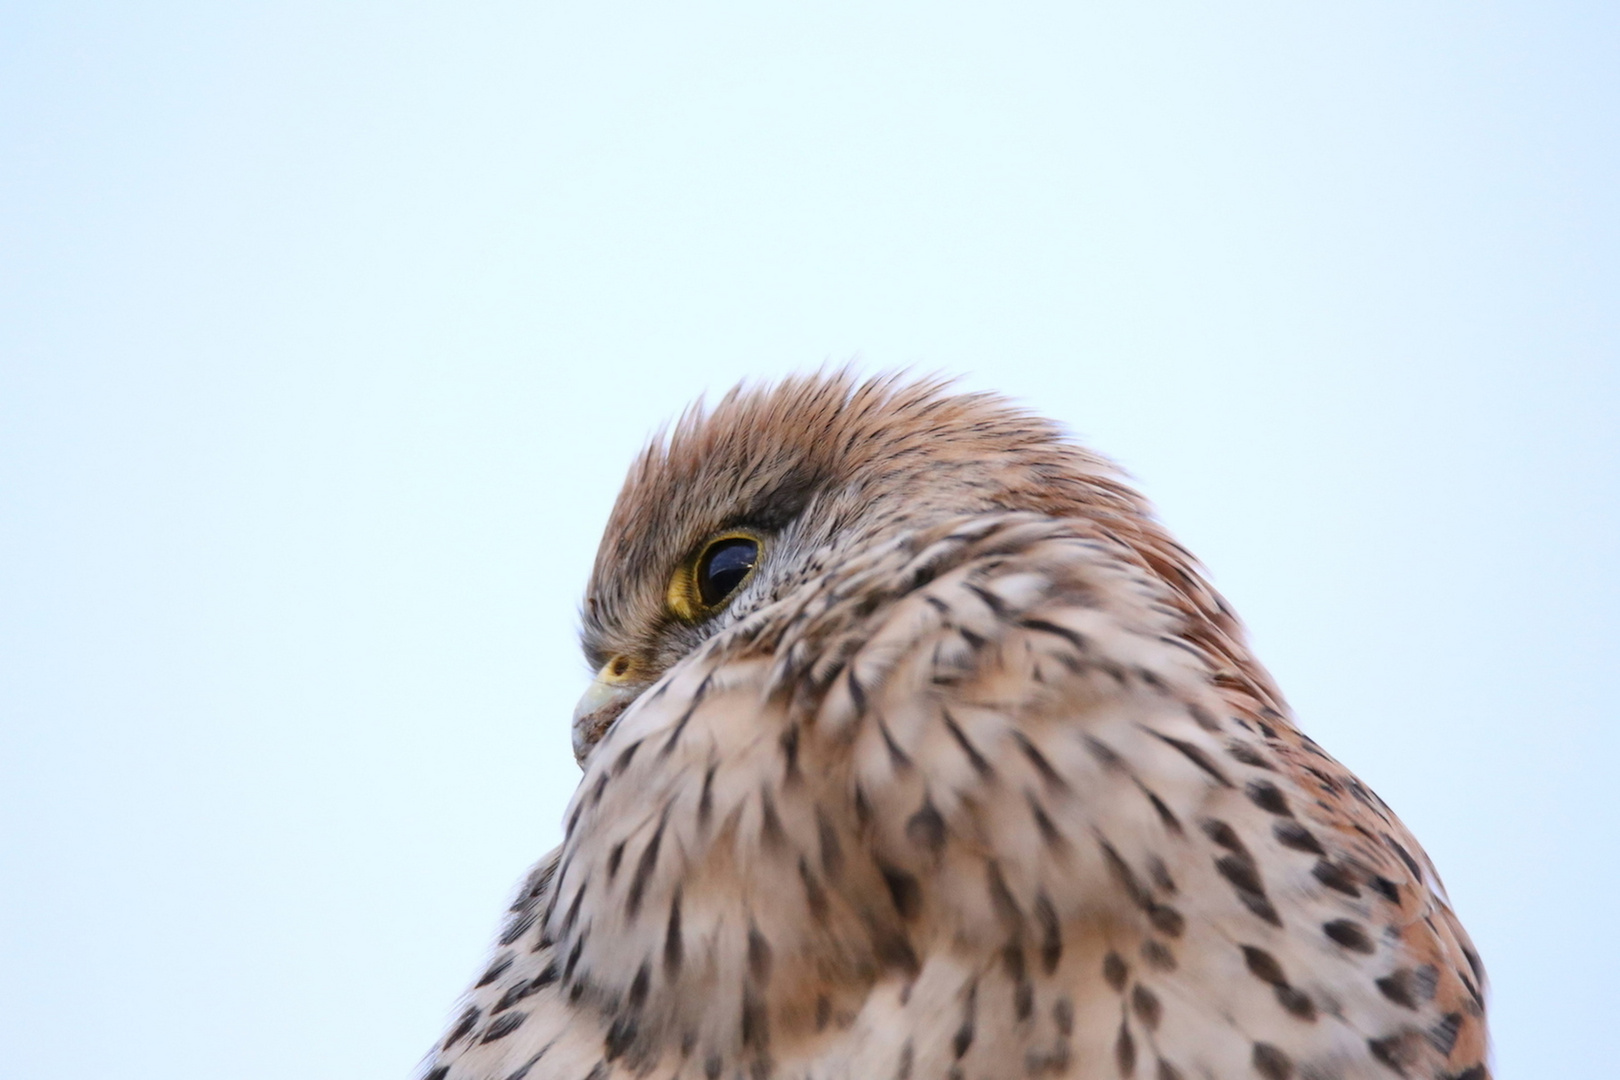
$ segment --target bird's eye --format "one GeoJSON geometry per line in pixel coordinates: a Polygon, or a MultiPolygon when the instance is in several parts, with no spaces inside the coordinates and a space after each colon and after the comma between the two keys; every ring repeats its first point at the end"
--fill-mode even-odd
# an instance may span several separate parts
{"type": "Polygon", "coordinates": [[[696,622],[715,614],[745,583],[759,562],[762,551],[762,541],[754,534],[731,532],[710,539],[684,562],[671,581],[668,596],[669,609],[684,620],[696,622]]]}
{"type": "Polygon", "coordinates": [[[730,537],[713,542],[703,552],[696,567],[695,582],[703,606],[712,608],[720,604],[734,592],[748,576],[758,560],[759,546],[757,541],[749,537],[730,537]]]}

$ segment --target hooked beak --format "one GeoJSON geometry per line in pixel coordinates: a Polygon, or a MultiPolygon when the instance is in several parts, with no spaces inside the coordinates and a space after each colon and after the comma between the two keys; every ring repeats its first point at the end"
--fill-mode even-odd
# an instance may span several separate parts
{"type": "Polygon", "coordinates": [[[572,741],[576,760],[582,767],[589,752],[639,693],[643,687],[631,677],[631,667],[626,657],[616,656],[604,664],[577,704],[572,718],[572,741]]]}

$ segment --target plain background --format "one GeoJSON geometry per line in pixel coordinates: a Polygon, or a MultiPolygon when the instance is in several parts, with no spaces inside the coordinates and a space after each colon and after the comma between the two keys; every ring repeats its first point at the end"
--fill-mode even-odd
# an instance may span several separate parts
{"type": "Polygon", "coordinates": [[[512,883],[555,840],[573,783],[566,718],[587,677],[573,641],[575,605],[622,472],[649,432],[701,392],[853,358],[869,372],[909,365],[1011,393],[1123,462],[1241,613],[1308,730],[1379,790],[1426,842],[1490,967],[1500,1076],[1605,1078],[1620,1053],[1615,678],[1620,508],[1620,6],[1470,3],[983,4],[12,3],[0,11],[0,1070],[17,1078],[404,1078],[432,1040],[480,959],[512,883]]]}

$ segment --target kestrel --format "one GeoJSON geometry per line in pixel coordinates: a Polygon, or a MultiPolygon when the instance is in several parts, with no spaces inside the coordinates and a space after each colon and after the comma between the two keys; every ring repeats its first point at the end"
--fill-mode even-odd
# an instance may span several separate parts
{"type": "Polygon", "coordinates": [[[583,650],[598,674],[574,718],[574,747],[584,775],[565,817],[565,839],[520,886],[490,961],[420,1074],[428,1080],[809,1080],[1009,1080],[1027,1077],[1166,1080],[1487,1080],[1483,969],[1424,852],[1383,801],[1301,732],[1221,597],[1110,464],[1001,398],[890,378],[862,382],[835,373],[730,393],[710,411],[692,410],[636,460],[607,525],[583,606],[583,650]]]}

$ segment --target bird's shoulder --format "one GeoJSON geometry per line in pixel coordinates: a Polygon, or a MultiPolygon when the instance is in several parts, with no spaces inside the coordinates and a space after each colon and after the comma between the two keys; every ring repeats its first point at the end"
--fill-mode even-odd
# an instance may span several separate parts
{"type": "Polygon", "coordinates": [[[521,888],[492,959],[426,1074],[436,1080],[579,1075],[1064,1076],[1483,1076],[1482,972],[1420,849],[1384,803],[1296,728],[1230,629],[1200,618],[1211,602],[1198,579],[1178,588],[1103,524],[1010,514],[951,523],[808,561],[805,576],[775,603],[706,642],[640,697],[593,751],[566,820],[566,839],[521,888]]]}

